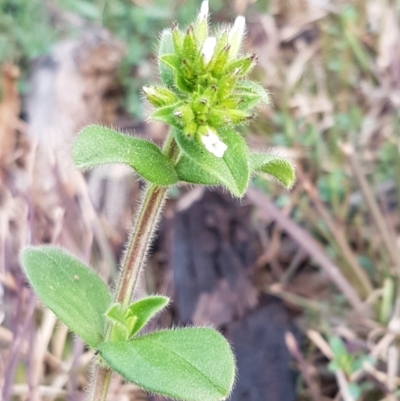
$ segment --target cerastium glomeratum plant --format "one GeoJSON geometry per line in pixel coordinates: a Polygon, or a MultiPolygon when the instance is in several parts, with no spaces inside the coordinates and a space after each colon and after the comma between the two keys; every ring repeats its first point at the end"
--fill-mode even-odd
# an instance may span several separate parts
{"type": "Polygon", "coordinates": [[[221,27],[210,36],[208,22],[208,2],[204,1],[196,20],[183,33],[176,24],[162,33],[159,45],[158,60],[161,82],[159,86],[148,86],[143,89],[148,100],[155,108],[150,118],[167,123],[171,128],[162,150],[151,142],[122,134],[101,126],[88,126],[81,131],[72,149],[74,163],[81,168],[88,168],[102,164],[123,163],[132,167],[147,184],[147,190],[134,224],[121,265],[121,272],[115,293],[87,266],[63,250],[50,246],[26,247],[21,254],[22,266],[31,285],[43,303],[90,347],[96,351],[92,381],[88,396],[89,401],[105,401],[112,371],[116,371],[126,379],[153,393],[158,393],[172,398],[191,401],[216,401],[226,399],[231,391],[235,377],[235,360],[229,344],[215,329],[200,327],[178,328],[141,334],[143,328],[151,318],[167,306],[170,300],[165,296],[153,295],[131,302],[168,189],[172,186],[186,183],[225,187],[234,197],[242,197],[247,189],[251,174],[260,171],[272,175],[286,187],[290,187],[294,180],[294,171],[290,162],[273,154],[250,152],[244,140],[235,129],[252,118],[254,109],[260,104],[268,104],[269,98],[263,87],[247,78],[256,62],[256,55],[240,53],[245,29],[245,19],[240,15],[232,26],[221,27]]]}

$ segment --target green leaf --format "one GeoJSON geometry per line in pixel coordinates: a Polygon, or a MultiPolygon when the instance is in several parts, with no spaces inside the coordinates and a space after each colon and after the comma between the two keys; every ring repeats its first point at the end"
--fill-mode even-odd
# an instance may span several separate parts
{"type": "Polygon", "coordinates": [[[263,103],[266,105],[270,104],[270,99],[268,93],[262,86],[255,82],[251,81],[240,81],[235,87],[235,92],[239,92],[238,93],[242,92],[252,94],[257,96],[259,100],[258,103],[263,103]]]}
{"type": "Polygon", "coordinates": [[[114,322],[119,322],[117,323],[123,324],[124,322],[125,314],[120,303],[116,303],[112,305],[111,305],[105,314],[108,318],[114,322]]]}
{"type": "Polygon", "coordinates": [[[137,318],[132,316],[126,317],[126,311],[124,312],[121,304],[117,303],[112,305],[106,312],[105,315],[108,319],[112,321],[113,325],[112,324],[111,339],[113,341],[123,341],[127,340],[130,336],[129,334],[132,330],[136,322],[137,318]]]}
{"type": "Polygon", "coordinates": [[[117,132],[108,128],[96,125],[90,125],[83,129],[76,140],[72,152],[73,159],[78,168],[88,168],[103,164],[114,163],[122,163],[131,166],[141,177],[150,182],[159,185],[171,185],[177,182],[178,178],[172,165],[168,159],[164,156],[159,148],[154,144],[145,140],[131,137],[117,132]]]}
{"type": "Polygon", "coordinates": [[[234,196],[239,197],[243,196],[247,188],[249,180],[249,154],[247,146],[243,138],[234,131],[228,128],[218,132],[218,136],[228,147],[223,158],[219,158],[208,152],[202,144],[198,140],[193,137],[186,136],[182,131],[178,130],[174,131],[175,138],[178,145],[184,154],[192,163],[185,161],[175,167],[181,180],[193,183],[212,185],[224,185],[234,196]],[[200,169],[197,175],[194,171],[197,166],[208,174],[203,179],[200,169]],[[212,178],[212,180],[207,180],[207,177],[212,178]]]}
{"type": "Polygon", "coordinates": [[[293,164],[288,160],[279,156],[269,153],[255,153],[250,155],[250,166],[251,172],[256,172],[260,171],[268,174],[272,176],[277,179],[280,183],[288,189],[292,187],[295,181],[295,170],[293,164]]]}
{"type": "Polygon", "coordinates": [[[335,357],[335,359],[338,359],[344,356],[347,356],[348,354],[347,350],[344,343],[340,337],[334,336],[330,338],[329,343],[333,353],[335,357]]]}
{"type": "Polygon", "coordinates": [[[340,368],[340,367],[337,361],[333,360],[334,361],[329,362],[328,366],[328,370],[331,372],[336,372],[341,369],[340,368]]]}
{"type": "Polygon", "coordinates": [[[236,107],[240,110],[245,111],[250,111],[254,109],[260,102],[260,99],[258,95],[253,94],[249,92],[238,92],[236,95],[237,99],[241,99],[236,107]]]}
{"type": "Polygon", "coordinates": [[[231,391],[235,376],[235,360],[229,345],[222,335],[210,328],[184,328],[156,332],[145,336],[137,337],[130,341],[102,343],[99,347],[100,354],[109,365],[126,379],[142,387],[148,391],[176,399],[191,401],[217,401],[226,399],[231,391]]]}
{"type": "Polygon", "coordinates": [[[202,168],[188,157],[186,155],[182,155],[179,160],[175,168],[180,180],[188,183],[204,185],[212,186],[216,186],[221,185],[221,181],[216,177],[212,174],[202,168]]]}
{"type": "Polygon", "coordinates": [[[174,85],[174,73],[173,69],[169,66],[165,65],[161,60],[161,56],[168,54],[174,54],[174,47],[172,34],[171,29],[165,29],[162,33],[160,41],[158,56],[160,76],[162,81],[167,87],[172,88],[174,85]]]}
{"type": "Polygon", "coordinates": [[[350,394],[354,400],[358,400],[361,399],[362,391],[362,389],[359,384],[355,383],[349,383],[348,388],[348,390],[350,394]]]}
{"type": "Polygon", "coordinates": [[[152,119],[156,121],[164,122],[165,123],[174,126],[179,126],[180,121],[179,120],[174,114],[179,104],[173,104],[175,105],[166,106],[159,108],[152,113],[150,117],[152,119]]]}
{"type": "Polygon", "coordinates": [[[128,316],[136,317],[135,325],[128,335],[131,337],[138,333],[147,323],[152,317],[163,310],[169,303],[169,298],[164,296],[150,296],[139,300],[135,302],[128,307],[128,316]]]}
{"type": "Polygon", "coordinates": [[[67,253],[60,249],[48,246],[26,247],[21,254],[22,266],[29,281],[38,296],[47,307],[54,312],[56,316],[89,345],[95,348],[102,340],[105,327],[105,321],[104,314],[111,302],[111,295],[105,283],[87,266],[67,253]]]}
{"type": "Polygon", "coordinates": [[[127,307],[123,307],[120,303],[113,304],[105,313],[106,317],[110,319],[113,323],[113,327],[111,337],[113,341],[122,341],[127,340],[137,334],[154,315],[158,313],[167,306],[169,302],[169,298],[162,296],[148,296],[133,303],[127,307]]]}
{"type": "Polygon", "coordinates": [[[182,64],[181,63],[178,57],[174,54],[166,54],[160,57],[160,62],[164,64],[173,70],[179,70],[182,64]]]}

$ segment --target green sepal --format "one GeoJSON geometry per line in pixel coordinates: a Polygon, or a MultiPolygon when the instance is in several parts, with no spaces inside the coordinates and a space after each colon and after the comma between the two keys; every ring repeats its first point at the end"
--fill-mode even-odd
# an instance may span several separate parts
{"type": "Polygon", "coordinates": [[[226,69],[226,73],[232,73],[236,71],[239,77],[243,77],[249,74],[256,64],[256,56],[253,54],[251,54],[233,61],[228,65],[226,69]]]}
{"type": "Polygon", "coordinates": [[[83,129],[78,136],[74,144],[72,151],[72,157],[77,167],[85,169],[104,164],[117,163],[122,163],[128,165],[134,169],[141,177],[150,182],[159,185],[171,185],[177,182],[178,178],[171,162],[164,156],[159,148],[154,144],[145,140],[128,136],[117,132],[108,128],[96,125],[90,125],[83,129]]]}
{"type": "Polygon", "coordinates": [[[166,54],[160,57],[160,62],[173,70],[179,71],[180,68],[182,68],[182,64],[179,57],[174,54],[166,54]]]}
{"type": "Polygon", "coordinates": [[[32,287],[42,302],[72,331],[82,338],[85,343],[94,348],[102,341],[106,323],[104,315],[111,302],[111,295],[107,286],[94,271],[77,259],[60,249],[48,246],[26,247],[21,253],[21,263],[24,271],[32,287]]]}
{"type": "Polygon", "coordinates": [[[289,160],[279,156],[269,153],[255,153],[250,155],[250,166],[251,172],[263,172],[268,174],[272,176],[280,182],[285,188],[290,189],[293,185],[295,181],[295,170],[293,164],[289,160]]]}
{"type": "Polygon", "coordinates": [[[175,104],[171,106],[166,106],[159,108],[153,112],[150,116],[151,119],[157,121],[163,122],[170,125],[177,127],[183,126],[179,116],[175,114],[180,105],[179,104],[175,104]]]}
{"type": "Polygon", "coordinates": [[[177,26],[178,25],[175,25],[171,28],[172,32],[172,36],[175,53],[178,57],[182,57],[183,45],[184,36],[177,26]]]}
{"type": "Polygon", "coordinates": [[[147,87],[143,87],[143,91],[147,99],[150,103],[156,107],[161,107],[175,103],[179,100],[175,93],[165,87],[155,86],[151,86],[147,87]]]}
{"type": "Polygon", "coordinates": [[[180,58],[174,54],[167,54],[160,57],[160,62],[168,68],[170,68],[173,73],[173,84],[180,90],[184,92],[191,92],[192,89],[189,82],[186,80],[191,78],[193,74],[192,69],[188,66],[192,65],[185,59],[181,60],[180,58]]]}
{"type": "Polygon", "coordinates": [[[242,124],[247,122],[251,116],[246,110],[234,109],[215,108],[211,109],[208,115],[208,122],[214,126],[219,126],[227,124],[238,125],[242,124]]]}
{"type": "MultiPolygon", "coordinates": [[[[175,82],[176,86],[180,91],[188,93],[191,93],[193,89],[192,84],[185,77],[183,73],[187,72],[187,68],[185,67],[189,64],[186,64],[185,58],[182,62],[182,72],[176,74],[176,78],[175,82]]],[[[192,74],[190,70],[186,75],[192,74]]]]}
{"type": "Polygon", "coordinates": [[[184,57],[188,59],[191,64],[198,56],[199,51],[195,35],[193,26],[191,25],[190,25],[187,30],[186,34],[183,41],[183,53],[184,57]]]}
{"type": "Polygon", "coordinates": [[[214,58],[215,62],[215,59],[216,55],[221,53],[223,49],[229,45],[228,40],[229,35],[227,31],[225,30],[215,36],[218,38],[214,52],[213,58],[210,62],[212,63],[214,58]]]}
{"type": "Polygon", "coordinates": [[[217,53],[213,53],[215,54],[210,62],[211,71],[213,75],[218,77],[222,75],[224,71],[226,65],[228,61],[229,55],[229,47],[228,45],[224,47],[217,53]]]}
{"type": "Polygon", "coordinates": [[[134,338],[130,341],[110,342],[102,343],[98,348],[102,357],[110,366],[114,370],[120,374],[127,380],[136,384],[150,392],[160,394],[175,399],[189,401],[216,401],[225,400],[230,394],[235,379],[235,360],[229,345],[223,336],[213,329],[207,328],[182,328],[184,329],[165,330],[134,338]]]}
{"type": "Polygon", "coordinates": [[[208,18],[204,19],[200,18],[200,12],[195,23],[195,31],[197,39],[201,48],[205,40],[209,35],[208,34],[208,18]]]}
{"type": "Polygon", "coordinates": [[[220,79],[217,86],[217,95],[219,100],[222,101],[229,96],[234,88],[237,84],[238,78],[239,77],[233,74],[227,74],[220,78],[220,79]]]}
{"type": "Polygon", "coordinates": [[[174,81],[175,81],[173,69],[169,66],[162,62],[162,56],[168,54],[174,54],[174,47],[171,29],[165,29],[161,35],[159,46],[158,55],[158,65],[161,79],[164,85],[170,88],[174,87],[174,81]]]}
{"type": "MultiPolygon", "coordinates": [[[[219,158],[207,151],[199,139],[187,136],[180,130],[174,130],[174,136],[177,143],[181,150],[190,160],[201,168],[214,178],[219,184],[225,186],[235,197],[242,197],[246,190],[249,182],[250,173],[249,168],[249,152],[246,144],[242,137],[232,130],[227,128],[218,132],[218,136],[228,147],[223,158],[219,158]]],[[[185,177],[184,174],[181,169],[180,173],[183,181],[185,177]]],[[[193,179],[193,174],[190,175],[191,179],[193,179]]]]}

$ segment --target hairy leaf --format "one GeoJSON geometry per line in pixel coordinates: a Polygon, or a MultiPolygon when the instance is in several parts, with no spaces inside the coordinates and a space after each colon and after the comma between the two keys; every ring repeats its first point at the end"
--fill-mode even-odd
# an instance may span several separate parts
{"type": "Polygon", "coordinates": [[[247,146],[243,138],[234,131],[228,128],[218,132],[219,137],[228,147],[223,157],[219,158],[208,152],[202,144],[196,138],[187,136],[182,132],[178,130],[174,131],[175,138],[178,145],[184,154],[192,163],[185,161],[176,167],[181,180],[194,183],[214,185],[218,184],[223,185],[235,196],[240,197],[244,194],[247,188],[249,180],[249,154],[247,146]],[[208,174],[208,176],[213,178],[212,183],[207,182],[207,176],[203,178],[200,173],[196,175],[194,171],[197,165],[208,174]]]}
{"type": "Polygon", "coordinates": [[[111,302],[111,295],[105,283],[87,266],[61,249],[48,246],[26,247],[21,254],[22,266],[29,281],[41,301],[64,323],[90,346],[95,347],[101,342],[105,327],[105,319],[104,314],[111,302]]]}
{"type": "Polygon", "coordinates": [[[108,128],[96,125],[91,125],[83,129],[80,133],[74,145],[72,153],[73,159],[78,168],[88,168],[103,164],[116,163],[122,163],[131,166],[141,177],[150,182],[159,185],[170,185],[176,183],[178,179],[172,164],[162,153],[160,149],[154,144],[145,140],[131,137],[117,132],[108,128]]]}
{"type": "Polygon", "coordinates": [[[146,324],[150,319],[160,312],[167,306],[170,301],[168,297],[162,296],[148,296],[137,301],[132,304],[128,307],[128,316],[136,317],[135,323],[132,329],[129,334],[130,337],[138,333],[146,324]]]}
{"type": "Polygon", "coordinates": [[[168,54],[174,54],[174,47],[172,34],[171,29],[165,29],[162,33],[160,41],[158,55],[160,76],[162,81],[166,86],[170,88],[174,86],[174,73],[171,67],[165,64],[161,60],[161,56],[168,54]]]}
{"type": "Polygon", "coordinates": [[[251,172],[255,172],[259,171],[264,172],[272,176],[277,179],[280,183],[288,189],[292,187],[295,181],[295,170],[293,164],[288,160],[279,156],[273,154],[265,153],[255,153],[251,154],[250,161],[251,172]]]}
{"type": "Polygon", "coordinates": [[[177,173],[180,179],[181,180],[188,183],[204,185],[215,186],[221,185],[221,181],[216,177],[212,174],[202,168],[188,157],[186,155],[182,155],[179,161],[175,167],[177,173]]]}
{"type": "Polygon", "coordinates": [[[235,90],[235,92],[242,92],[252,94],[257,96],[259,100],[258,103],[263,103],[267,105],[270,103],[270,99],[267,91],[259,84],[255,82],[251,81],[241,81],[236,85],[235,90]]]}
{"type": "Polygon", "coordinates": [[[176,399],[190,401],[217,401],[226,399],[232,388],[235,375],[235,364],[233,355],[228,343],[218,332],[209,328],[184,328],[156,332],[145,336],[137,337],[130,341],[110,342],[103,343],[99,347],[100,354],[109,365],[126,379],[142,387],[148,391],[176,399]]]}

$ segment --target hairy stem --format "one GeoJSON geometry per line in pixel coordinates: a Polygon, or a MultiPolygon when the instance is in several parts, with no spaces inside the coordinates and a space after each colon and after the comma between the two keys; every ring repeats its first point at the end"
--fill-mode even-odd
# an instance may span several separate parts
{"type": "Polygon", "coordinates": [[[94,367],[93,376],[93,380],[91,384],[91,390],[87,399],[93,401],[104,401],[107,395],[108,389],[112,374],[112,370],[97,363],[94,367]]]}
{"type": "Polygon", "coordinates": [[[155,229],[164,201],[167,189],[166,187],[162,187],[150,185],[145,195],[143,202],[139,211],[137,220],[133,230],[134,231],[123,259],[123,267],[116,293],[115,302],[120,303],[126,306],[129,304],[134,290],[142,267],[144,263],[148,248],[151,242],[155,229]]]}
{"type": "MultiPolygon", "coordinates": [[[[118,284],[115,295],[115,302],[128,306],[135,290],[141,270],[146,260],[147,252],[152,240],[161,211],[165,200],[168,187],[162,187],[152,184],[148,186],[139,210],[137,214],[122,262],[122,268],[118,284]]],[[[87,401],[105,401],[107,394],[110,381],[112,374],[112,370],[97,363],[94,368],[91,391],[87,401]]],[[[164,146],[163,152],[167,157],[173,161],[177,157],[176,146],[171,133],[167,139],[164,146]]],[[[110,323],[106,333],[106,340],[110,338],[112,328],[110,323]]]]}

